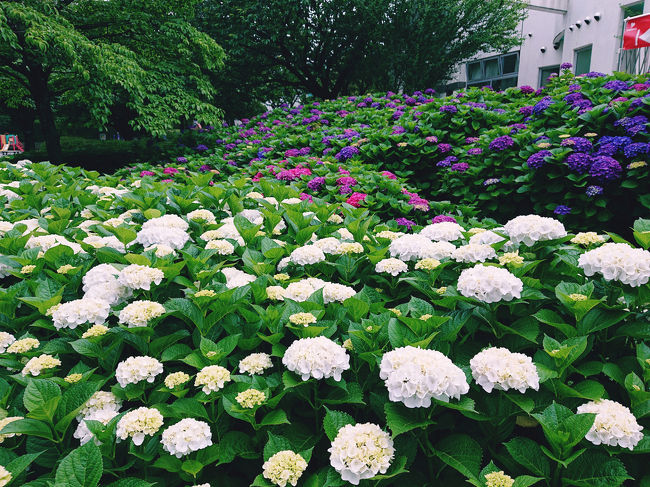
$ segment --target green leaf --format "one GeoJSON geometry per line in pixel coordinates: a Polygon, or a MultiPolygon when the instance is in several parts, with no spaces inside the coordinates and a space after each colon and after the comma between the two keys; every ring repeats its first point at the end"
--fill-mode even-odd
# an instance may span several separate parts
{"type": "Polygon", "coordinates": [[[393,439],[394,438],[402,434],[417,428],[425,428],[433,422],[428,419],[418,418],[418,409],[410,409],[398,403],[387,402],[384,406],[384,410],[386,417],[386,423],[392,434],[393,439]]]}
{"type": "Polygon", "coordinates": [[[12,433],[36,436],[52,440],[53,438],[52,431],[44,422],[33,419],[20,419],[12,422],[6,425],[0,432],[0,434],[7,434],[12,433]]]}
{"type": "Polygon", "coordinates": [[[99,448],[91,441],[74,450],[65,457],[60,463],[56,471],[54,487],[97,487],[103,471],[102,457],[99,448]]]}
{"type": "Polygon", "coordinates": [[[479,444],[467,435],[451,435],[436,445],[436,454],[442,461],[458,471],[477,485],[479,481],[479,476],[483,453],[479,444]]]}
{"type": "Polygon", "coordinates": [[[155,485],[154,483],[151,483],[141,479],[133,478],[125,478],[127,479],[122,479],[107,485],[107,487],[151,487],[155,485]]]}
{"type": "Polygon", "coordinates": [[[260,423],[260,425],[267,426],[271,425],[288,424],[290,423],[288,419],[284,410],[278,409],[274,409],[266,415],[264,417],[260,423]]]}
{"type": "Polygon", "coordinates": [[[36,458],[40,456],[44,452],[37,452],[39,453],[27,454],[19,457],[6,464],[5,467],[12,475],[14,479],[20,475],[36,458]]]}
{"type": "Polygon", "coordinates": [[[287,439],[281,436],[268,432],[268,440],[264,448],[263,455],[264,461],[266,461],[272,456],[280,451],[289,450],[293,449],[291,442],[287,439]]]}
{"type": "Polygon", "coordinates": [[[624,465],[619,459],[610,457],[604,453],[596,452],[586,452],[569,465],[564,480],[568,486],[569,485],[580,487],[616,487],[622,485],[626,480],[633,479],[628,474],[624,465]]]}
{"type": "Polygon", "coordinates": [[[550,464],[537,443],[529,438],[517,437],[504,444],[508,452],[514,460],[534,474],[547,479],[550,475],[550,464]]]}
{"type": "Polygon", "coordinates": [[[52,419],[57,408],[58,404],[61,399],[61,391],[59,387],[55,382],[45,379],[30,379],[24,392],[23,401],[24,406],[30,413],[30,417],[35,419],[48,420],[52,419]]]}
{"type": "Polygon", "coordinates": [[[326,408],[326,413],[323,422],[324,430],[328,438],[332,441],[336,438],[340,429],[349,424],[355,424],[353,417],[346,413],[326,408]]]}

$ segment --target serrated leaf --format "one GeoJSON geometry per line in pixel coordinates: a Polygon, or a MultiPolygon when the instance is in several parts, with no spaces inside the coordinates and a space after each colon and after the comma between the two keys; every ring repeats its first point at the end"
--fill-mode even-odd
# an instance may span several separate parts
{"type": "Polygon", "coordinates": [[[103,471],[102,456],[99,449],[92,440],[82,446],[72,451],[65,457],[61,461],[56,471],[54,487],[97,487],[103,471]]]}
{"type": "Polygon", "coordinates": [[[326,408],[326,414],[323,421],[324,430],[328,438],[332,441],[337,437],[339,429],[349,424],[355,424],[353,417],[346,413],[332,410],[326,408]]]}

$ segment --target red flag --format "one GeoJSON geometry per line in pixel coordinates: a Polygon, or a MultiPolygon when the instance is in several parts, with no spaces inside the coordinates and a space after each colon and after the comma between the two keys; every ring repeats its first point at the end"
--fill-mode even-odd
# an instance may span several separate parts
{"type": "Polygon", "coordinates": [[[645,47],[650,47],[650,13],[626,19],[626,23],[623,38],[623,49],[627,50],[645,47]]]}

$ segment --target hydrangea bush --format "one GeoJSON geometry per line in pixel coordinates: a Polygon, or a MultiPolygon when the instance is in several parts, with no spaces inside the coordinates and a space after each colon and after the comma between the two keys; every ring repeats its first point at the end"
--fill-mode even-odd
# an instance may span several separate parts
{"type": "Polygon", "coordinates": [[[301,188],[285,182],[184,171],[167,182],[137,172],[112,177],[61,166],[25,163],[1,166],[0,182],[16,196],[4,196],[0,227],[0,269],[3,281],[0,298],[0,485],[38,487],[259,486],[429,485],[522,486],[595,486],[642,485],[650,481],[645,457],[650,451],[650,348],[648,344],[650,289],[650,220],[636,221],[634,243],[597,232],[575,234],[556,219],[530,214],[499,223],[462,213],[406,226],[379,207],[357,206],[337,198],[300,198],[301,188]]]}
{"type": "Polygon", "coordinates": [[[540,91],[524,86],[497,92],[489,88],[462,90],[452,96],[437,99],[432,90],[410,94],[389,93],[347,97],[291,107],[284,105],[234,126],[185,132],[168,169],[151,172],[152,177],[172,178],[177,166],[233,174],[247,173],[259,180],[276,180],[295,185],[304,194],[300,197],[329,197],[392,211],[389,217],[404,216],[415,221],[430,209],[430,201],[449,200],[458,204],[473,205],[501,222],[525,212],[557,218],[577,229],[588,230],[604,223],[607,230],[625,231],[636,218],[646,216],[650,203],[646,189],[648,184],[650,82],[647,75],[635,76],[619,73],[612,77],[593,72],[576,78],[567,66],[540,91]],[[419,192],[398,183],[403,176],[419,188],[419,192]]]}

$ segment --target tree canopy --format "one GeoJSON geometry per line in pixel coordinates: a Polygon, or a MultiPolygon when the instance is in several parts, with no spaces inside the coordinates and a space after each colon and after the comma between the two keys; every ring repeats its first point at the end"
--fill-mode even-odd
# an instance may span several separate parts
{"type": "Polygon", "coordinates": [[[518,0],[265,0],[203,0],[197,7],[196,21],[202,30],[219,39],[228,56],[227,66],[220,75],[239,88],[234,97],[273,97],[279,87],[287,87],[322,98],[332,98],[344,93],[361,92],[370,89],[383,90],[414,89],[430,87],[448,79],[456,64],[482,51],[504,51],[520,43],[517,28],[525,13],[525,2],[518,0]]]}
{"type": "Polygon", "coordinates": [[[20,97],[23,107],[32,106],[41,123],[49,155],[53,161],[60,160],[61,152],[55,117],[55,106],[78,104],[86,109],[89,122],[103,129],[108,123],[113,109],[122,104],[132,113],[130,124],[135,128],[156,135],[162,135],[191,117],[207,122],[216,122],[222,113],[211,103],[215,90],[208,74],[222,67],[224,54],[215,40],[192,25],[196,0],[105,0],[24,0],[19,2],[0,2],[0,95],[2,104],[9,105],[8,97],[20,97]]]}

